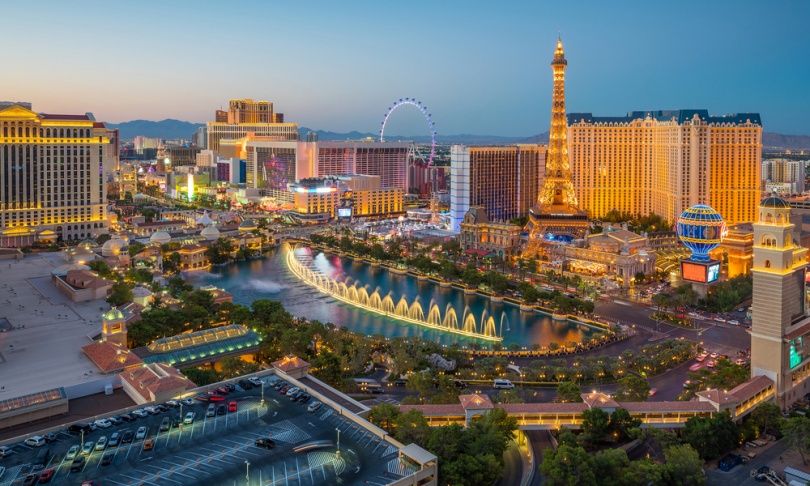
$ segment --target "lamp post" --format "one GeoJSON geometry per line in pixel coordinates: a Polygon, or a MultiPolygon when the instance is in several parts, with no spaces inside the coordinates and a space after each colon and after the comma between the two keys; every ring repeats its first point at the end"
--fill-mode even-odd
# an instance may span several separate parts
{"type": "Polygon", "coordinates": [[[340,429],[338,428],[336,428],[337,436],[337,449],[336,453],[339,458],[340,456],[340,451],[339,447],[340,443],[340,429]]]}
{"type": "Polygon", "coordinates": [[[249,486],[249,470],[250,462],[246,460],[245,462],[246,468],[246,486],[249,486]]]}
{"type": "Polygon", "coordinates": [[[183,404],[181,400],[180,405],[180,427],[182,431],[183,422],[184,420],[183,411],[183,404]]]}
{"type": "Polygon", "coordinates": [[[261,392],[261,406],[264,406],[265,403],[264,394],[265,385],[267,385],[263,382],[262,381],[261,392]]]}

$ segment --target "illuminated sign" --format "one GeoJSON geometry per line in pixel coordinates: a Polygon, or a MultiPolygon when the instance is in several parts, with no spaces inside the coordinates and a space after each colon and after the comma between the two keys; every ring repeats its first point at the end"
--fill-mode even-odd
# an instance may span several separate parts
{"type": "Polygon", "coordinates": [[[707,277],[706,281],[710,283],[718,280],[720,271],[720,263],[714,264],[708,266],[707,271],[707,277]]]}
{"type": "Polygon", "coordinates": [[[297,187],[295,192],[302,193],[325,193],[336,192],[337,190],[336,188],[330,187],[306,188],[304,187],[297,187]]]}
{"type": "Polygon", "coordinates": [[[800,337],[790,342],[789,362],[789,366],[791,369],[799,365],[802,361],[802,356],[801,351],[797,351],[797,347],[801,348],[802,344],[802,338],[800,337]]]}
{"type": "Polygon", "coordinates": [[[683,261],[681,271],[682,269],[682,278],[685,280],[694,282],[705,283],[707,282],[706,267],[702,265],[685,261],[683,261]]]}
{"type": "Polygon", "coordinates": [[[337,216],[340,218],[351,218],[352,216],[352,208],[338,208],[337,211],[337,216]]]}

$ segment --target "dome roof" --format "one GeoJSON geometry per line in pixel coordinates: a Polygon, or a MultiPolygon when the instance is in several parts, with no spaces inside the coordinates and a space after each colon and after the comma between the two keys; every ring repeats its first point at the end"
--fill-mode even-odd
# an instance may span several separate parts
{"type": "Polygon", "coordinates": [[[103,319],[107,321],[119,319],[124,319],[124,317],[123,313],[114,306],[109,310],[109,311],[104,314],[103,315],[103,319]]]}
{"type": "Polygon", "coordinates": [[[145,199],[148,197],[144,194],[140,193],[136,193],[133,197],[133,200],[140,200],[145,199]]]}
{"type": "Polygon", "coordinates": [[[207,240],[215,240],[219,238],[220,234],[219,230],[215,226],[213,223],[207,226],[201,231],[200,235],[207,240]]]}
{"type": "Polygon", "coordinates": [[[244,230],[252,230],[257,228],[258,227],[255,221],[251,219],[246,219],[239,225],[239,229],[244,230]]]}
{"type": "Polygon", "coordinates": [[[781,198],[776,196],[771,196],[763,200],[762,200],[759,206],[763,208],[787,209],[791,208],[788,202],[781,198]]]}
{"type": "Polygon", "coordinates": [[[162,231],[158,231],[151,235],[150,242],[155,243],[163,244],[167,243],[171,241],[171,237],[168,232],[162,231]]]}
{"type": "Polygon", "coordinates": [[[196,223],[202,225],[207,226],[213,223],[213,219],[209,216],[207,211],[204,211],[203,215],[200,217],[196,219],[196,223]]]}
{"type": "Polygon", "coordinates": [[[124,249],[127,248],[127,241],[116,235],[111,239],[104,243],[102,247],[102,256],[113,256],[119,253],[124,249]]]}

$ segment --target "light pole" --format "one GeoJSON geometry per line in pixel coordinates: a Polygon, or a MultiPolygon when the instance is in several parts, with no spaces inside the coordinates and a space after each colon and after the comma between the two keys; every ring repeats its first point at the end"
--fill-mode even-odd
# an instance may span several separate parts
{"type": "Polygon", "coordinates": [[[180,402],[180,429],[182,430],[183,423],[184,419],[183,412],[183,404],[184,403],[180,402]]]}
{"type": "Polygon", "coordinates": [[[80,444],[83,448],[84,442],[84,429],[81,429],[81,444],[80,444]]]}
{"type": "Polygon", "coordinates": [[[337,455],[339,458],[340,454],[340,450],[339,448],[340,442],[340,429],[338,428],[334,429],[337,431],[337,455]]]}
{"type": "Polygon", "coordinates": [[[245,462],[246,466],[246,486],[249,486],[249,468],[250,464],[249,461],[246,460],[245,462]]]}
{"type": "Polygon", "coordinates": [[[264,395],[264,391],[266,383],[262,382],[261,391],[261,406],[264,406],[265,402],[264,395]]]}

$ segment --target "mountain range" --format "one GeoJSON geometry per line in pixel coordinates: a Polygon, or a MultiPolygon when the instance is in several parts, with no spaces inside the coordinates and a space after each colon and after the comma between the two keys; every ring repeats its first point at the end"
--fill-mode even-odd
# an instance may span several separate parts
{"type": "MultiPolygon", "coordinates": [[[[173,139],[190,139],[192,134],[199,128],[206,125],[171,119],[159,121],[136,120],[115,124],[106,124],[111,128],[119,128],[121,140],[130,140],[139,135],[152,138],[173,139]]],[[[527,137],[507,137],[503,136],[462,134],[456,135],[436,135],[436,142],[443,144],[457,143],[471,145],[500,145],[522,143],[547,143],[549,132],[544,132],[539,134],[527,137]]],[[[762,141],[764,147],[794,150],[810,150],[810,136],[802,135],[786,135],[768,132],[763,132],[762,141]]],[[[366,138],[377,139],[378,134],[368,132],[364,133],[356,131],[342,133],[299,127],[299,135],[301,139],[306,139],[306,135],[310,132],[318,133],[318,140],[325,141],[361,140],[366,138]]],[[[391,140],[403,139],[412,140],[418,143],[429,143],[429,136],[392,136],[386,135],[386,139],[391,140]]]]}

